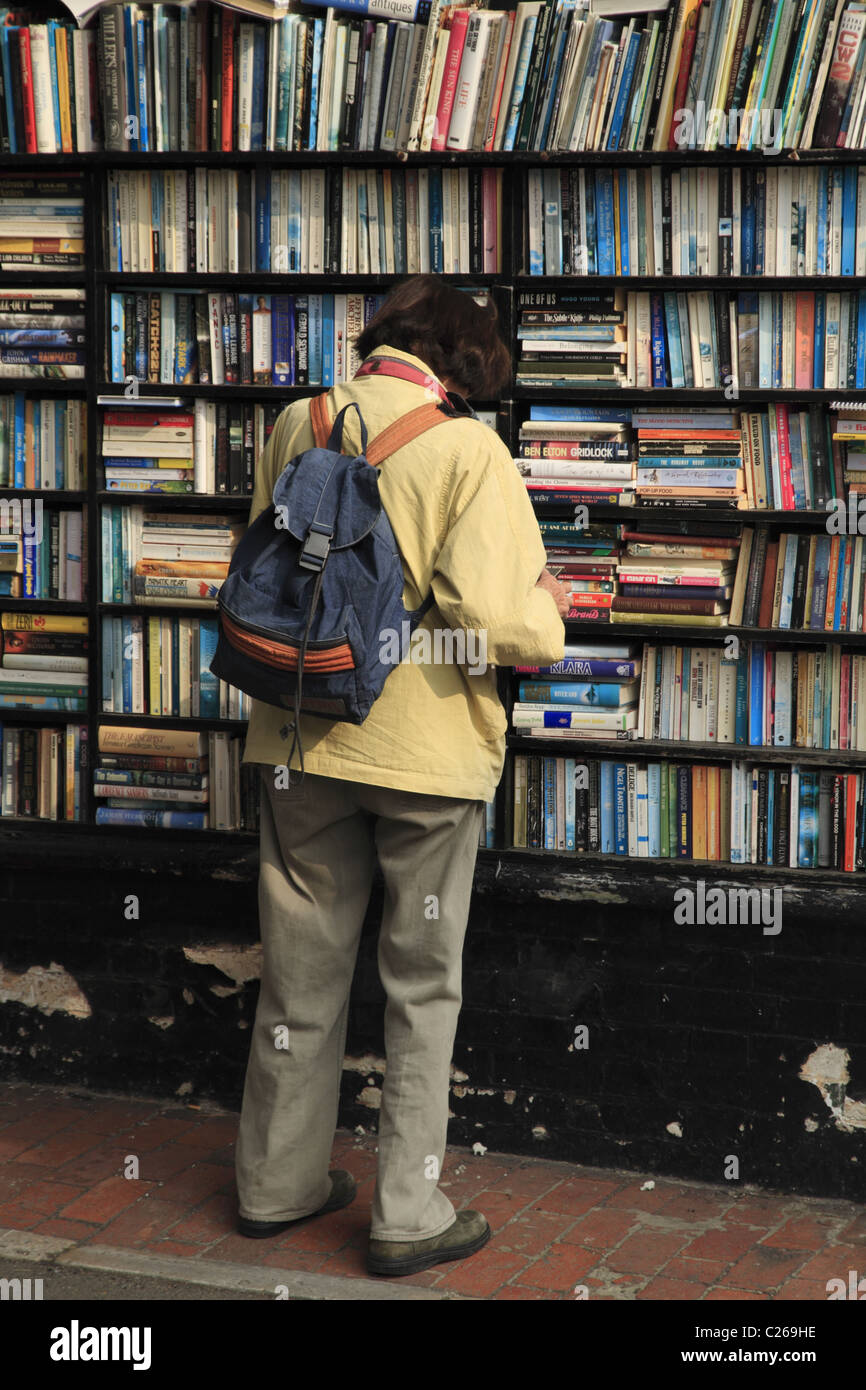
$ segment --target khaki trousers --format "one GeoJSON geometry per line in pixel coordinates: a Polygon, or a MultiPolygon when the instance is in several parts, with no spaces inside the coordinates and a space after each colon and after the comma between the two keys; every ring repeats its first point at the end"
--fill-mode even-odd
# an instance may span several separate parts
{"type": "Polygon", "coordinates": [[[273,768],[262,766],[260,897],[263,972],[245,1083],[235,1164],[241,1217],[262,1220],[288,1220],[315,1212],[330,1196],[329,1163],[337,1116],[352,977],[377,856],[386,885],[377,963],[387,999],[384,1026],[387,1065],[379,1117],[378,1167],[370,1234],[376,1239],[413,1241],[440,1234],[455,1221],[455,1208],[437,1185],[446,1147],[450,1062],[462,994],[462,954],[484,802],[406,792],[307,773],[299,786],[275,791],[273,768]]]}

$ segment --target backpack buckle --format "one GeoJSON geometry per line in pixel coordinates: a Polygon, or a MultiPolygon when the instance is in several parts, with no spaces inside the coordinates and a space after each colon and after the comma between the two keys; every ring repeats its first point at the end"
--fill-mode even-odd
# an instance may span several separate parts
{"type": "Polygon", "coordinates": [[[327,559],[333,534],[333,528],[326,527],[318,523],[312,522],[308,531],[303,549],[298,562],[299,566],[315,571],[321,571],[327,559]]]}

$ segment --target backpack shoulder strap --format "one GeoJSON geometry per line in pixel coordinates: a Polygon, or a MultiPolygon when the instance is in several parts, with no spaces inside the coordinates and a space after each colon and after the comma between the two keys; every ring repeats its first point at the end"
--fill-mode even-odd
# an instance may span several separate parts
{"type": "Polygon", "coordinates": [[[368,446],[366,456],[369,463],[375,467],[386,458],[406,445],[428,429],[457,417],[443,412],[439,405],[431,402],[415,408],[383,430],[368,446]]]}
{"type": "MultiPolygon", "coordinates": [[[[444,412],[438,404],[431,402],[414,409],[385,428],[367,447],[366,457],[371,466],[376,466],[386,458],[411,442],[422,433],[453,418],[460,418],[444,412]]],[[[327,446],[332,428],[328,408],[328,391],[310,399],[310,414],[316,445],[323,448],[327,446]]]]}
{"type": "Polygon", "coordinates": [[[327,400],[329,392],[324,392],[312,398],[310,405],[311,424],[313,428],[316,447],[326,448],[331,432],[332,426],[329,416],[327,400]]]}

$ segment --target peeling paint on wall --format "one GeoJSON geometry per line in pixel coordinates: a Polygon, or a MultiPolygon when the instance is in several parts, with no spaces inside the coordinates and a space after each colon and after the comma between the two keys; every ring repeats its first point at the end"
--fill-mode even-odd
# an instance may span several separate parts
{"type": "Polygon", "coordinates": [[[356,1098],[358,1102],[370,1108],[379,1109],[381,1105],[382,1093],[380,1089],[374,1086],[365,1086],[356,1098]]]}
{"type": "Polygon", "coordinates": [[[366,1074],[373,1072],[384,1076],[387,1066],[386,1060],[369,1053],[359,1057],[344,1056],[343,1065],[343,1070],[366,1074]]]}
{"type": "Polygon", "coordinates": [[[52,961],[48,968],[33,966],[21,975],[0,967],[0,1002],[17,1002],[46,1014],[57,1012],[65,1013],[77,1018],[89,1018],[92,1012],[88,1001],[75,980],[61,965],[52,961]]]}
{"type": "Polygon", "coordinates": [[[816,1086],[831,1113],[837,1128],[849,1133],[866,1128],[866,1102],[853,1100],[847,1094],[850,1077],[849,1069],[850,1053],[834,1044],[824,1044],[819,1047],[806,1059],[799,1073],[801,1079],[816,1086]]]}
{"type": "Polygon", "coordinates": [[[597,903],[628,903],[629,899],[622,894],[594,888],[590,890],[570,888],[567,887],[561,890],[544,889],[537,892],[537,898],[552,901],[591,901],[597,903]]]}
{"type": "Polygon", "coordinates": [[[235,984],[232,988],[219,985],[211,986],[211,991],[221,997],[239,992],[246,981],[260,978],[262,971],[262,946],[260,942],[249,946],[238,946],[229,944],[213,946],[185,946],[183,950],[187,959],[197,964],[212,965],[235,984]]]}
{"type": "Polygon", "coordinates": [[[171,1016],[148,1016],[148,1022],[159,1028],[164,1030],[172,1026],[175,1022],[175,1018],[172,1014],[171,1016]]]}

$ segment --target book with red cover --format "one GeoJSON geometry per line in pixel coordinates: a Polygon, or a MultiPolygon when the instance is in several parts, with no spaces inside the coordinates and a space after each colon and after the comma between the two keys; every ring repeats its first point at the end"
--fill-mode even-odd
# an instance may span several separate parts
{"type": "Polygon", "coordinates": [[[435,131],[431,143],[431,151],[445,150],[460,66],[471,10],[462,8],[455,11],[452,19],[445,65],[437,110],[435,131]]]}
{"type": "Polygon", "coordinates": [[[20,71],[24,124],[24,136],[27,154],[38,152],[33,84],[33,77],[29,28],[22,27],[18,31],[20,58],[20,71]]]}
{"type": "Polygon", "coordinates": [[[235,15],[226,9],[222,14],[222,83],[220,116],[221,114],[221,148],[223,152],[231,152],[233,148],[234,114],[234,53],[235,15]]]}

